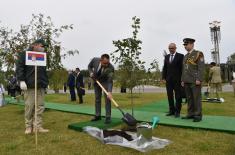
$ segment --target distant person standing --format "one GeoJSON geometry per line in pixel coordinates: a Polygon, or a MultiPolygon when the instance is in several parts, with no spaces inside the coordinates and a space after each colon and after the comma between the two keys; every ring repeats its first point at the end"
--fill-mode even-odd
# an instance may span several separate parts
{"type": "Polygon", "coordinates": [[[169,54],[165,56],[164,64],[162,74],[162,79],[164,83],[166,83],[167,94],[168,98],[169,107],[169,111],[166,115],[166,116],[170,116],[173,115],[177,118],[178,117],[180,117],[181,106],[182,101],[181,94],[181,82],[182,68],[184,55],[177,52],[176,53],[176,48],[177,48],[175,43],[170,43],[168,47],[170,54],[169,54]],[[175,102],[174,99],[174,95],[175,97],[175,102]]]}
{"type": "Polygon", "coordinates": [[[64,92],[65,94],[67,91],[67,83],[65,82],[63,86],[64,92]]]}
{"type": "Polygon", "coordinates": [[[82,104],[83,102],[83,95],[85,95],[85,91],[83,77],[82,73],[81,73],[79,68],[76,68],[75,72],[76,74],[76,84],[77,92],[79,99],[79,104],[82,104]]]}
{"type": "Polygon", "coordinates": [[[202,112],[201,91],[203,79],[204,69],[204,57],[203,53],[194,49],[194,44],[195,40],[191,38],[187,38],[183,39],[183,44],[187,52],[187,53],[184,58],[183,62],[182,83],[181,83],[184,88],[185,86],[185,90],[188,103],[187,115],[184,117],[181,118],[183,119],[193,119],[193,122],[198,122],[202,120],[202,112]]]}
{"type": "Polygon", "coordinates": [[[74,72],[73,71],[69,71],[69,74],[67,84],[69,88],[70,91],[71,101],[76,101],[75,85],[76,84],[75,81],[76,83],[75,79],[76,81],[76,76],[74,72]]]}
{"type": "MultiPolygon", "coordinates": [[[[100,58],[96,57],[91,60],[88,66],[88,70],[90,74],[90,77],[99,81],[107,91],[108,92],[108,96],[105,94],[104,93],[105,99],[105,103],[106,115],[105,124],[107,124],[111,123],[111,104],[112,94],[113,80],[114,68],[112,64],[110,62],[110,58],[108,54],[103,54],[100,58]]],[[[101,102],[102,90],[96,82],[94,83],[95,97],[95,117],[90,121],[96,121],[101,120],[101,102]]]]}
{"type": "Polygon", "coordinates": [[[218,65],[217,67],[215,62],[211,62],[210,65],[211,67],[209,71],[209,80],[211,85],[210,98],[217,98],[215,99],[220,100],[220,97],[219,92],[223,91],[222,90],[222,84],[221,86],[222,81],[221,76],[221,71],[219,66],[218,65]]]}
{"type": "Polygon", "coordinates": [[[92,83],[89,79],[88,81],[88,90],[92,89],[91,88],[92,83]]]}
{"type": "MultiPolygon", "coordinates": [[[[16,63],[16,71],[17,79],[20,83],[20,89],[24,91],[25,109],[25,125],[26,127],[25,134],[31,134],[31,133],[36,131],[35,126],[37,127],[38,132],[43,132],[41,133],[49,132],[49,130],[42,127],[42,114],[45,108],[44,105],[45,90],[48,86],[48,78],[46,70],[46,66],[38,66],[37,69],[38,74],[37,81],[37,89],[38,87],[37,94],[37,122],[35,122],[34,117],[35,119],[34,113],[35,115],[35,80],[34,76],[35,74],[35,70],[34,66],[31,66],[25,65],[25,61],[26,51],[21,51],[19,55],[18,59],[16,63]]],[[[32,43],[32,44],[28,50],[29,51],[44,52],[46,44],[44,40],[43,39],[39,39],[32,43]]]]}
{"type": "Polygon", "coordinates": [[[231,83],[233,87],[234,95],[235,97],[235,72],[232,72],[232,78],[231,83]]]}
{"type": "Polygon", "coordinates": [[[9,87],[9,95],[12,97],[16,97],[16,90],[17,84],[17,80],[15,76],[11,75],[11,76],[8,83],[9,87]]]}

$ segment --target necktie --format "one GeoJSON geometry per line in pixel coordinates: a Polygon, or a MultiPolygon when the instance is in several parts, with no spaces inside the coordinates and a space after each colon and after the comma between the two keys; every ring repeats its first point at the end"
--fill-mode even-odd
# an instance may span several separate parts
{"type": "Polygon", "coordinates": [[[97,72],[97,76],[100,76],[102,71],[102,67],[100,67],[100,68],[97,72]]]}
{"type": "Polygon", "coordinates": [[[173,56],[175,55],[171,54],[170,61],[171,64],[173,60],[173,56]]]}

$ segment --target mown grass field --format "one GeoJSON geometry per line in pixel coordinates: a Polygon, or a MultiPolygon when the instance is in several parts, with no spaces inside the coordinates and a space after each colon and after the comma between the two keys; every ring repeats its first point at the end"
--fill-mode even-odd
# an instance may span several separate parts
{"type": "MultiPolygon", "coordinates": [[[[74,131],[67,128],[68,124],[81,121],[90,120],[91,116],[67,113],[50,110],[46,110],[43,117],[44,119],[44,127],[50,129],[50,132],[46,134],[39,134],[39,142],[38,151],[35,150],[34,137],[33,135],[24,135],[24,107],[15,105],[7,105],[7,106],[0,108],[0,155],[11,154],[17,155],[32,154],[48,154],[52,155],[56,154],[60,155],[81,154],[110,154],[114,155],[119,154],[143,154],[131,149],[119,147],[120,146],[105,145],[84,133],[74,131]]],[[[187,129],[165,126],[160,125],[153,133],[154,136],[171,140],[172,144],[163,149],[151,151],[145,154],[160,155],[235,155],[235,134],[194,129],[187,129]]],[[[222,104],[213,104],[203,103],[203,114],[218,115],[235,116],[235,98],[232,93],[223,93],[223,97],[225,98],[226,102],[222,104]]],[[[167,98],[165,94],[148,93],[150,94],[135,94],[134,103],[135,101],[135,106],[138,106],[167,98]]],[[[72,103],[68,101],[69,96],[66,94],[62,94],[58,95],[54,94],[46,96],[46,101],[71,104],[78,104],[76,103],[72,103]]],[[[114,94],[114,98],[116,98],[120,105],[126,108],[130,108],[131,107],[129,94],[114,94]]],[[[94,97],[93,94],[87,94],[84,99],[85,104],[93,105],[94,101],[94,97]]],[[[186,111],[186,105],[184,105],[182,111],[184,114],[186,111]]]]}
{"type": "MultiPolygon", "coordinates": [[[[225,98],[225,103],[220,104],[203,102],[203,114],[210,115],[234,116],[235,116],[235,96],[231,93],[221,93],[222,97],[225,98]]],[[[133,95],[134,97],[134,107],[143,106],[146,104],[159,101],[162,100],[166,100],[167,98],[166,93],[137,93],[133,95]]],[[[45,99],[46,101],[51,102],[61,103],[74,104],[78,104],[78,101],[74,102],[69,102],[70,98],[69,94],[59,94],[61,95],[55,94],[48,94],[45,99]]],[[[124,94],[118,93],[117,94],[113,94],[114,99],[116,100],[121,107],[127,108],[131,108],[131,95],[127,93],[128,94],[124,94]]],[[[85,104],[90,105],[94,105],[94,94],[88,94],[84,96],[84,100],[85,104]]],[[[184,105],[182,111],[183,114],[186,114],[187,105],[184,105]]],[[[101,102],[104,103],[104,101],[101,102]]],[[[165,110],[168,111],[168,109],[165,110]]]]}

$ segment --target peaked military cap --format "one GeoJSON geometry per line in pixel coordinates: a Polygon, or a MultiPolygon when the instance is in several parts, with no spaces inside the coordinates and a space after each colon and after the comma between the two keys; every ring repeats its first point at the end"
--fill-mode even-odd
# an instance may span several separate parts
{"type": "Polygon", "coordinates": [[[195,41],[195,39],[189,38],[184,38],[183,41],[183,45],[187,45],[189,43],[194,43],[195,41]]]}

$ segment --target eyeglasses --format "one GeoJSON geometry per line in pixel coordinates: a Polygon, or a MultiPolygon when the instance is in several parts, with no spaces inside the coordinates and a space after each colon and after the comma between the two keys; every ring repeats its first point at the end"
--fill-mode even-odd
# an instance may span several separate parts
{"type": "Polygon", "coordinates": [[[174,48],[167,48],[170,49],[176,49],[174,48]]]}

